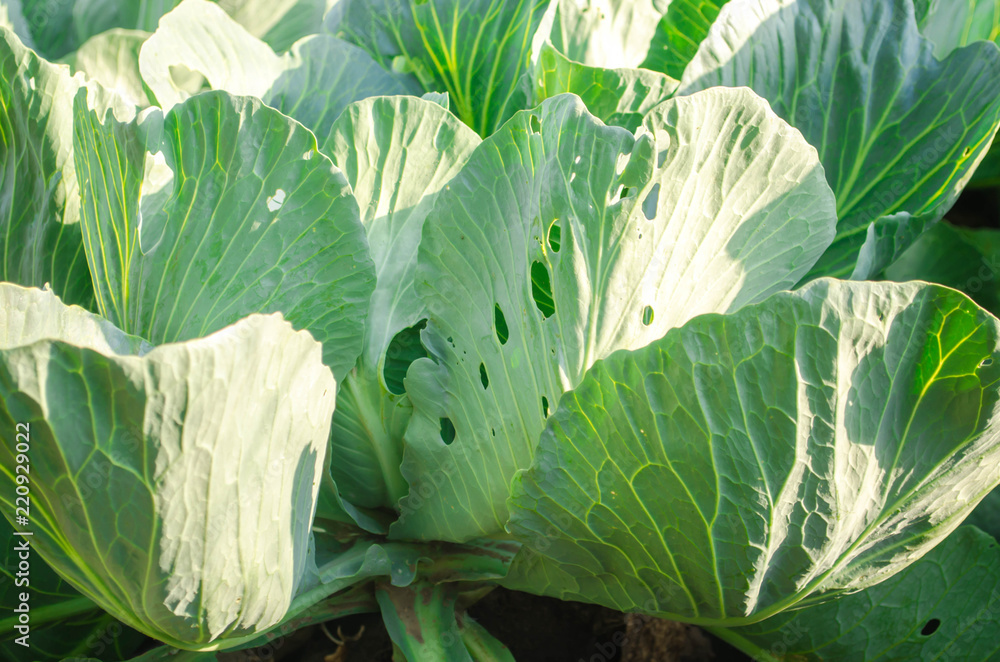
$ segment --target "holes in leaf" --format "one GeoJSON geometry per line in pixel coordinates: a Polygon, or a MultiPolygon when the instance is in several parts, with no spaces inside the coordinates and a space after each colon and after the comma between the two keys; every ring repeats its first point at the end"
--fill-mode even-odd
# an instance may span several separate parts
{"type": "Polygon", "coordinates": [[[548,228],[547,239],[550,250],[554,253],[558,253],[561,245],[561,229],[559,219],[555,219],[548,228]]]}
{"type": "Polygon", "coordinates": [[[394,336],[387,349],[383,369],[383,376],[387,389],[394,394],[399,395],[405,392],[403,380],[410,365],[413,361],[428,356],[420,340],[420,333],[426,326],[428,320],[424,319],[411,326],[400,331],[394,336]]]}
{"type": "Polygon", "coordinates": [[[925,636],[929,636],[933,634],[937,631],[940,626],[941,622],[938,618],[932,618],[925,624],[921,631],[921,635],[925,636]]]}
{"type": "Polygon", "coordinates": [[[755,126],[749,126],[747,128],[740,145],[740,150],[747,150],[750,146],[752,142],[756,139],[760,132],[759,128],[755,126]]]}
{"type": "Polygon", "coordinates": [[[548,418],[549,414],[549,403],[546,397],[542,395],[541,399],[541,403],[543,415],[544,418],[548,418]]]}
{"type": "Polygon", "coordinates": [[[539,118],[535,115],[531,115],[529,119],[529,127],[530,131],[534,134],[540,133],[541,129],[541,123],[539,118]]]}
{"type": "Polygon", "coordinates": [[[489,385],[489,380],[487,372],[484,363],[481,363],[479,367],[481,383],[482,383],[484,389],[487,389],[489,385]]]}
{"type": "Polygon", "coordinates": [[[274,212],[278,211],[283,205],[286,195],[285,191],[279,187],[273,195],[267,198],[266,203],[269,211],[274,212]]]}
{"type": "Polygon", "coordinates": [[[643,213],[647,220],[652,220],[655,218],[657,209],[660,190],[660,184],[656,183],[652,188],[650,192],[643,201],[642,207],[643,213]]]}
{"type": "Polygon", "coordinates": [[[504,314],[498,304],[496,304],[494,314],[494,327],[495,333],[500,345],[505,345],[509,337],[509,331],[504,314]]]}
{"type": "Polygon", "coordinates": [[[548,270],[545,265],[538,261],[533,261],[531,268],[532,296],[539,311],[547,318],[554,314],[555,311],[550,279],[548,270]]]}
{"type": "Polygon", "coordinates": [[[630,191],[629,187],[622,186],[617,193],[612,199],[611,204],[615,204],[619,202],[628,197],[630,191]]]}
{"type": "Polygon", "coordinates": [[[654,317],[654,312],[651,306],[648,305],[644,307],[642,314],[642,324],[645,326],[650,326],[653,321],[654,317]]]}
{"type": "Polygon", "coordinates": [[[979,367],[987,367],[991,366],[994,362],[992,358],[990,357],[986,357],[988,358],[983,359],[979,365],[979,367]]]}
{"type": "Polygon", "coordinates": [[[971,155],[972,151],[972,147],[971,146],[967,146],[963,151],[962,158],[967,158],[971,155]]]}
{"type": "Polygon", "coordinates": [[[454,440],[456,436],[456,431],[454,426],[450,419],[450,418],[445,417],[440,419],[440,432],[442,441],[446,445],[450,445],[454,440]]]}

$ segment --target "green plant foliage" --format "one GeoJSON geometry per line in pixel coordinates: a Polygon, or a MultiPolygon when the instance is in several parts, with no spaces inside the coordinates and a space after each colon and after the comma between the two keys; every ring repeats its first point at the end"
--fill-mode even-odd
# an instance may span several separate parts
{"type": "Polygon", "coordinates": [[[960,228],[943,220],[965,186],[1000,182],[991,145],[1000,123],[1000,1],[982,0],[0,0],[0,536],[30,540],[30,586],[8,546],[0,589],[0,657],[23,661],[216,662],[281,642],[302,628],[357,614],[379,614],[399,662],[512,662],[516,641],[500,641],[470,616],[470,606],[498,586],[698,624],[759,660],[989,660],[998,656],[996,537],[1000,530],[1000,301],[997,230],[960,228]]]}
{"type": "Polygon", "coordinates": [[[934,56],[934,44],[919,36],[910,0],[766,0],[735,0],[726,4],[683,76],[680,93],[688,93],[714,85],[747,86],[768,100],[775,112],[802,132],[807,141],[816,147],[837,200],[838,228],[837,238],[810,275],[869,278],[893,261],[922,231],[945,215],[991,142],[1000,118],[1000,51],[991,43],[978,42],[954,51],[940,62],[934,56]]]}
{"type": "Polygon", "coordinates": [[[1000,550],[995,539],[970,526],[963,526],[919,561],[890,579],[864,591],[821,605],[783,613],[755,625],[728,630],[712,629],[714,633],[762,659],[797,659],[806,661],[853,658],[869,661],[960,659],[969,662],[985,662],[996,659],[999,649],[996,634],[998,613],[1000,609],[1000,550]]]}
{"type": "Polygon", "coordinates": [[[961,294],[945,288],[913,284],[858,285],[822,279],[795,293],[781,294],[731,315],[702,315],[642,349],[615,354],[594,367],[577,388],[564,396],[541,438],[536,464],[514,483],[510,529],[532,549],[543,543],[542,555],[525,554],[523,577],[512,573],[512,583],[570,600],[582,595],[622,610],[641,610],[713,625],[752,623],[788,607],[871,586],[893,574],[939,542],[997,482],[998,432],[989,425],[1000,407],[1000,323],[961,294]],[[568,577],[545,571],[550,563],[575,569],[568,577]]]}

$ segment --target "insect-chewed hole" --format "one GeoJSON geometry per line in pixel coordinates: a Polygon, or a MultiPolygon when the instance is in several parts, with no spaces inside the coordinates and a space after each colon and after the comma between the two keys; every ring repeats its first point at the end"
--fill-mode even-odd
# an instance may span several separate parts
{"type": "Polygon", "coordinates": [[[757,126],[748,126],[746,129],[740,145],[741,150],[745,150],[749,149],[754,140],[758,137],[760,130],[757,126]]]}
{"type": "Polygon", "coordinates": [[[558,253],[561,246],[561,228],[559,219],[556,219],[550,224],[547,235],[547,239],[550,250],[554,253],[558,253]]]}
{"type": "Polygon", "coordinates": [[[426,326],[428,320],[424,319],[413,325],[398,332],[391,341],[387,349],[383,369],[383,378],[389,392],[398,395],[405,393],[404,380],[407,371],[412,362],[420,358],[426,357],[427,353],[420,340],[420,333],[426,326]]]}
{"type": "Polygon", "coordinates": [[[994,362],[994,361],[992,357],[987,357],[980,362],[979,367],[987,367],[991,366],[994,362]]]}
{"type": "Polygon", "coordinates": [[[450,445],[454,440],[456,436],[456,430],[450,418],[444,417],[440,419],[440,432],[442,441],[446,445],[450,445]]]}
{"type": "Polygon", "coordinates": [[[543,395],[541,398],[541,402],[543,417],[548,419],[549,413],[549,403],[547,397],[543,395]]]}
{"type": "Polygon", "coordinates": [[[484,363],[480,363],[479,369],[481,382],[484,389],[487,389],[489,385],[489,380],[487,371],[484,363]]]}
{"type": "Polygon", "coordinates": [[[530,274],[532,285],[532,295],[537,307],[546,319],[554,314],[555,310],[549,274],[548,270],[545,265],[538,261],[533,261],[530,274]]]}
{"type": "Polygon", "coordinates": [[[656,183],[652,188],[650,192],[643,201],[642,207],[643,213],[647,220],[652,220],[655,218],[657,209],[660,189],[660,184],[656,183]]]}
{"type": "Polygon", "coordinates": [[[642,312],[642,324],[646,326],[650,326],[653,321],[654,317],[654,312],[652,306],[646,305],[642,312]]]}
{"type": "Polygon", "coordinates": [[[967,146],[963,151],[962,158],[967,158],[971,155],[972,151],[972,147],[971,146],[967,146]]]}
{"type": "Polygon", "coordinates": [[[541,121],[536,115],[532,114],[529,119],[529,127],[531,132],[535,134],[540,133],[541,129],[541,121]]]}
{"type": "Polygon", "coordinates": [[[920,633],[924,636],[929,636],[933,634],[937,631],[941,624],[940,620],[936,618],[932,618],[925,624],[920,633]]]}
{"type": "Polygon", "coordinates": [[[284,190],[280,188],[278,188],[273,195],[267,198],[266,203],[269,211],[274,212],[278,211],[282,206],[285,200],[286,194],[284,190]]]}
{"type": "Polygon", "coordinates": [[[494,328],[496,336],[500,345],[505,345],[509,337],[509,329],[503,312],[499,305],[500,304],[495,304],[494,319],[494,328]]]}

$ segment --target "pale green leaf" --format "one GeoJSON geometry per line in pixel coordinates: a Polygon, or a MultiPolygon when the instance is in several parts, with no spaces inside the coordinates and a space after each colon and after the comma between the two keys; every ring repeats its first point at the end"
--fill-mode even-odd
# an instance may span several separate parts
{"type": "MultiPolygon", "coordinates": [[[[321,346],[305,332],[296,332],[278,315],[256,315],[199,340],[156,347],[141,357],[114,351],[103,338],[74,334],[78,322],[48,315],[37,319],[44,341],[0,347],[0,426],[13,431],[17,422],[29,426],[31,467],[31,524],[33,550],[81,592],[124,623],[172,645],[197,648],[219,638],[251,635],[280,622],[305,576],[312,520],[336,389],[332,374],[321,362],[321,346]]],[[[8,436],[0,446],[4,493],[13,494],[14,439],[8,436]]],[[[86,316],[82,310],[64,307],[60,317],[86,316]]],[[[33,290],[23,297],[45,297],[33,290]]]]}
{"type": "Polygon", "coordinates": [[[217,0],[219,5],[251,34],[267,43],[273,49],[280,52],[288,49],[300,38],[319,32],[323,25],[323,18],[332,0],[217,0]]]}
{"type": "Polygon", "coordinates": [[[660,20],[650,43],[647,56],[640,66],[662,72],[671,77],[680,78],[687,66],[694,57],[718,15],[721,8],[729,0],[671,0],[664,15],[660,20]]]}
{"type": "Polygon", "coordinates": [[[935,55],[941,60],[954,50],[979,40],[1000,41],[1000,4],[995,0],[924,0],[923,6],[918,9],[918,23],[922,34],[933,42],[935,55]]]}
{"type": "Polygon", "coordinates": [[[593,367],[578,387],[564,396],[541,438],[534,466],[514,480],[509,530],[530,549],[511,570],[509,586],[570,600],[582,600],[709,625],[738,626],[877,584],[914,562],[940,542],[1000,480],[1000,322],[955,290],[918,283],[861,283],[821,279],[794,293],[779,293],[763,303],[730,314],[700,316],[643,349],[615,354],[593,367]]]}
{"type": "Polygon", "coordinates": [[[464,122],[482,136],[490,135],[517,111],[526,107],[531,88],[524,78],[528,70],[531,42],[541,23],[548,0],[427,0],[419,3],[408,0],[340,0],[327,15],[327,26],[334,34],[363,48],[384,68],[411,75],[424,91],[448,92],[453,112],[464,122]]]}
{"type": "Polygon", "coordinates": [[[145,107],[150,104],[139,70],[139,53],[143,43],[151,34],[143,31],[115,28],[92,37],[66,59],[74,72],[80,71],[106,88],[115,91],[126,101],[134,106],[145,107]]]}
{"type": "Polygon", "coordinates": [[[672,2],[668,0],[556,0],[557,7],[550,37],[553,46],[570,60],[589,66],[613,69],[638,67],[646,56],[658,22],[672,2]]]}
{"type": "Polygon", "coordinates": [[[572,93],[581,97],[590,112],[607,124],[612,124],[634,131],[640,126],[645,115],[654,107],[672,96],[679,82],[665,75],[642,69],[613,69],[588,66],[569,60],[547,42],[542,48],[535,69],[534,81],[535,101],[539,102],[562,93],[572,93]]]}
{"type": "Polygon", "coordinates": [[[829,660],[863,660],[867,662],[935,661],[958,658],[964,662],[993,662],[1000,656],[1000,640],[997,636],[1000,611],[1000,551],[995,540],[972,527],[962,526],[937,547],[911,566],[881,584],[823,605],[784,613],[751,626],[724,631],[713,628],[714,633],[761,660],[792,659],[807,662],[829,660]]]}
{"type": "Polygon", "coordinates": [[[12,32],[0,26],[0,280],[41,287],[47,283],[68,302],[89,305],[94,297],[83,249],[78,189],[73,158],[73,120],[72,97],[83,84],[81,77],[71,77],[67,67],[48,63],[23,46],[12,32]]]}
{"type": "Polygon", "coordinates": [[[324,346],[324,360],[340,380],[360,354],[369,298],[374,287],[374,271],[355,200],[346,179],[318,149],[314,135],[293,120],[251,98],[210,91],[187,100],[162,117],[157,109],[132,120],[94,111],[81,93],[76,100],[76,157],[82,185],[86,248],[101,313],[119,328],[157,344],[202,337],[252,313],[282,312],[296,327],[308,329],[324,346]]]}
{"type": "Polygon", "coordinates": [[[403,438],[411,407],[400,383],[410,360],[423,354],[414,332],[409,347],[393,342],[397,335],[428,316],[413,287],[421,231],[438,193],[453,176],[458,173],[480,141],[477,135],[443,107],[432,102],[404,96],[371,98],[351,105],[333,126],[323,150],[342,169],[357,198],[376,269],[377,283],[371,302],[362,355],[355,370],[344,381],[332,431],[332,474],[344,497],[358,506],[392,508],[406,493],[406,484],[400,473],[403,438]],[[390,366],[397,372],[391,384],[387,372],[390,366]]]}
{"type": "Polygon", "coordinates": [[[202,78],[211,89],[223,89],[233,94],[262,97],[284,68],[281,58],[265,43],[247,32],[217,5],[206,0],[184,0],[176,8],[161,19],[157,30],[143,45],[138,59],[142,78],[159,105],[166,111],[202,89],[202,78]]]}
{"type": "Polygon", "coordinates": [[[51,291],[21,287],[7,283],[0,285],[0,348],[17,347],[52,338],[72,339],[74,343],[101,352],[128,355],[141,355],[148,352],[153,346],[138,337],[127,335],[103,318],[77,306],[67,306],[51,291]]]}
{"type": "Polygon", "coordinates": [[[329,140],[332,125],[350,103],[375,96],[406,94],[415,90],[406,86],[402,78],[384,70],[363,49],[328,35],[313,36],[298,42],[284,59],[284,70],[270,86],[263,98],[266,103],[294,118],[313,132],[321,146],[329,140]]]}
{"type": "MultiPolygon", "coordinates": [[[[927,225],[944,216],[988,149],[1000,119],[1000,51],[993,43],[979,43],[954,51],[941,63],[933,57],[933,44],[919,36],[911,0],[732,0],[725,5],[683,77],[681,94],[715,86],[748,86],[769,101],[775,112],[795,126],[818,151],[838,203],[838,238],[810,275],[850,276],[873,223],[882,217],[906,213],[927,225]]],[[[889,255],[892,251],[876,246],[872,255],[889,255]]],[[[900,233],[881,233],[898,241],[900,233]]]]}
{"type": "Polygon", "coordinates": [[[733,310],[789,287],[812,266],[834,233],[834,202],[813,149],[750,91],[721,89],[663,103],[649,114],[639,136],[601,123],[571,94],[548,99],[535,111],[521,113],[479,146],[462,171],[445,188],[424,226],[415,286],[430,314],[423,340],[432,357],[412,363],[404,383],[415,410],[405,437],[404,472],[411,489],[393,533],[400,536],[457,540],[501,530],[507,518],[505,502],[513,473],[530,465],[539,433],[561,394],[576,385],[593,362],[619,349],[641,347],[700,313],[733,310]]]}
{"type": "Polygon", "coordinates": [[[164,18],[158,30],[142,49],[140,56],[141,75],[160,104],[167,108],[207,88],[260,97],[269,105],[296,119],[315,134],[321,144],[326,140],[332,124],[349,103],[372,96],[402,94],[419,90],[417,86],[407,86],[404,77],[384,70],[362,49],[328,35],[314,35],[298,41],[289,52],[279,56],[265,43],[254,36],[217,6],[205,0],[186,0],[164,18]]]}

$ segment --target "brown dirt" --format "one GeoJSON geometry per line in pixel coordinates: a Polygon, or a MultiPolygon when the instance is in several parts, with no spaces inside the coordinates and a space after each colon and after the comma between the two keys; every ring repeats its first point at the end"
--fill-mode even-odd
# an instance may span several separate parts
{"type": "MultiPolygon", "coordinates": [[[[471,608],[469,614],[510,649],[517,662],[747,662],[748,658],[694,626],[637,615],[627,615],[602,607],[535,596],[498,588],[471,608]]],[[[364,614],[326,624],[326,632],[319,626],[304,629],[266,649],[225,654],[219,658],[224,662],[392,662],[392,644],[378,614],[364,614]]]]}

